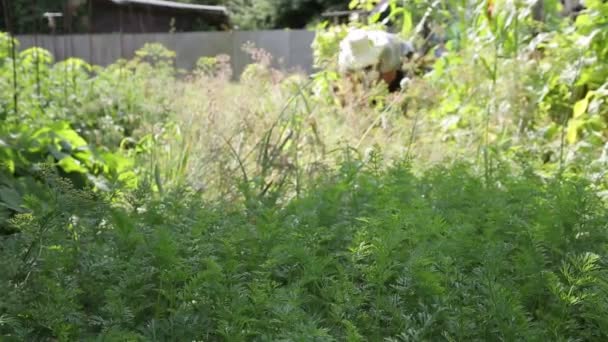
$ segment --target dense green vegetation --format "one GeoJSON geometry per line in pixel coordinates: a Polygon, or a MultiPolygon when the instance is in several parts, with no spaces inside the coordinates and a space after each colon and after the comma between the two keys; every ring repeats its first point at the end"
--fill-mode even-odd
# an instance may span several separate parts
{"type": "Polygon", "coordinates": [[[214,340],[359,341],[388,339],[394,341],[445,340],[605,340],[608,332],[605,264],[607,211],[581,180],[546,182],[532,174],[514,175],[504,169],[495,174],[500,184],[487,185],[464,166],[434,169],[416,178],[405,163],[383,171],[353,160],[283,208],[255,206],[243,210],[227,204],[209,205],[187,191],[177,189],[156,200],[141,192],[129,196],[127,208],[117,209],[48,175],[51,201],[33,204],[34,212],[14,222],[23,233],[3,242],[2,272],[12,282],[3,284],[3,333],[17,341],[53,336],[65,340],[214,340]]]}
{"type": "Polygon", "coordinates": [[[393,22],[404,36],[416,38],[416,24],[428,17],[440,24],[453,12],[442,28],[448,31],[447,54],[437,59],[423,58],[406,66],[413,76],[406,90],[390,95],[383,84],[354,88],[335,72],[336,45],[347,26],[320,26],[314,43],[315,61],[323,69],[311,78],[271,68],[272,56],[252,46],[245,47],[255,62],[233,83],[227,56],[203,57],[193,72],[174,68],[174,53],[157,44],[145,45],[132,60],[120,60],[107,67],[93,66],[75,58],[57,62],[46,50],[34,48],[12,55],[10,36],[0,33],[0,292],[0,335],[3,341],[166,341],[470,341],[504,340],[557,341],[605,341],[608,337],[608,206],[607,145],[608,4],[587,0],[588,10],[571,23],[546,6],[546,23],[535,22],[530,5],[498,1],[492,14],[484,1],[463,9],[454,2],[432,15],[419,3],[395,8],[393,22]]]}

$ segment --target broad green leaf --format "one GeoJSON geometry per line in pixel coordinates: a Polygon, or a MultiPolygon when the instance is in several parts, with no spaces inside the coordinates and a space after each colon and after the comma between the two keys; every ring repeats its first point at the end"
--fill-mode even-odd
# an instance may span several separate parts
{"type": "Polygon", "coordinates": [[[70,130],[70,126],[68,122],[64,122],[62,121],[60,122],[54,122],[53,124],[39,128],[29,137],[33,138],[37,138],[45,135],[51,132],[56,132],[54,133],[60,132],[66,130],[70,130]]]}
{"type": "Polygon", "coordinates": [[[71,129],[64,129],[59,131],[55,131],[55,134],[70,143],[72,148],[76,148],[84,146],[88,145],[87,144],[86,140],[85,140],[75,131],[71,129]]]}
{"type": "Polygon", "coordinates": [[[577,118],[581,116],[586,112],[589,101],[588,97],[585,97],[585,98],[576,102],[573,108],[573,118],[577,118]]]}
{"type": "Polygon", "coordinates": [[[369,22],[372,23],[376,23],[380,20],[381,14],[381,13],[377,12],[379,13],[376,13],[369,17],[369,22]]]}
{"type": "Polygon", "coordinates": [[[94,155],[90,152],[90,151],[87,150],[83,151],[78,151],[72,154],[72,156],[76,158],[78,160],[85,163],[86,165],[90,167],[94,165],[95,161],[94,155]]]}
{"type": "Polygon", "coordinates": [[[580,122],[577,120],[570,120],[569,125],[568,123],[566,138],[569,144],[573,144],[576,143],[578,136],[578,130],[580,126],[580,122]]]}
{"type": "Polygon", "coordinates": [[[599,132],[603,131],[606,127],[606,123],[604,119],[599,115],[591,115],[585,122],[586,125],[590,130],[599,132]]]}
{"type": "Polygon", "coordinates": [[[54,147],[53,146],[49,146],[48,150],[49,152],[55,159],[60,160],[65,159],[63,158],[69,157],[69,154],[64,153],[58,150],[54,147]]]}
{"type": "Polygon", "coordinates": [[[579,15],[578,15],[576,19],[575,24],[577,28],[582,28],[587,27],[593,25],[593,20],[589,14],[584,13],[579,15]]]}
{"type": "Polygon", "coordinates": [[[597,148],[604,146],[605,143],[603,135],[598,131],[592,131],[584,140],[597,148]]]}
{"type": "Polygon", "coordinates": [[[136,187],[138,183],[138,178],[136,173],[132,171],[127,171],[122,173],[121,173],[118,178],[119,182],[120,180],[125,187],[125,188],[132,189],[136,187]]]}
{"type": "Polygon", "coordinates": [[[4,162],[6,166],[11,174],[14,174],[16,169],[14,160],[10,159],[8,159],[8,160],[4,162]]]}
{"type": "Polygon", "coordinates": [[[13,188],[5,186],[0,186],[0,206],[3,206],[18,212],[23,212],[23,208],[21,206],[22,200],[20,194],[13,188]]]}
{"type": "Polygon", "coordinates": [[[544,134],[544,138],[548,140],[550,140],[554,138],[559,131],[559,126],[553,123],[545,130],[544,134]]]}
{"type": "Polygon", "coordinates": [[[410,34],[412,30],[413,26],[412,17],[410,12],[404,10],[403,15],[403,21],[401,33],[404,37],[410,34]]]}
{"type": "Polygon", "coordinates": [[[64,171],[68,173],[72,172],[85,173],[87,172],[87,169],[81,165],[79,161],[75,159],[70,156],[67,157],[62,159],[57,163],[64,171]]]}
{"type": "Polygon", "coordinates": [[[125,157],[117,153],[106,152],[101,154],[101,157],[110,169],[113,169],[120,173],[127,170],[132,168],[133,164],[131,159],[125,157]]]}

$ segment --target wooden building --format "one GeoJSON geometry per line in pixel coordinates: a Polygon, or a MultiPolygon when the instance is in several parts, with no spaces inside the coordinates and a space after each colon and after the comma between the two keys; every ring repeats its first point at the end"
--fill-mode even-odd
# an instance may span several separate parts
{"type": "Polygon", "coordinates": [[[226,30],[231,28],[227,9],[223,6],[218,6],[191,4],[162,0],[68,0],[68,6],[64,10],[65,21],[70,27],[64,27],[64,32],[109,33],[121,32],[126,33],[184,32],[193,31],[226,30]]]}

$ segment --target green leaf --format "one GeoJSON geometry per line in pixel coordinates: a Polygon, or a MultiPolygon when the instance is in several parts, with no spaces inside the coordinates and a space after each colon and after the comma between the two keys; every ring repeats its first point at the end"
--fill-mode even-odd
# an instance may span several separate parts
{"type": "Polygon", "coordinates": [[[586,111],[589,101],[589,100],[586,96],[585,98],[575,103],[573,110],[573,118],[577,118],[583,115],[586,111]]]}
{"type": "Polygon", "coordinates": [[[573,108],[573,118],[577,118],[583,115],[587,110],[589,103],[590,98],[595,95],[595,91],[589,91],[584,98],[575,103],[575,104],[573,108]]]}
{"type": "Polygon", "coordinates": [[[575,26],[579,28],[584,28],[593,25],[593,21],[590,15],[585,13],[578,15],[575,22],[575,26]]]}
{"type": "Polygon", "coordinates": [[[70,144],[71,144],[72,148],[76,148],[84,146],[88,145],[87,144],[86,140],[80,136],[77,132],[71,129],[65,129],[57,131],[54,132],[55,134],[63,139],[70,144]]]}
{"type": "Polygon", "coordinates": [[[403,21],[401,33],[404,37],[410,34],[412,30],[413,26],[412,17],[410,12],[404,10],[403,15],[403,21]]]}
{"type": "Polygon", "coordinates": [[[10,159],[5,162],[6,166],[12,175],[13,173],[14,175],[16,168],[16,166],[14,160],[10,159]]]}
{"type": "Polygon", "coordinates": [[[70,156],[69,156],[62,159],[57,163],[64,171],[68,173],[73,172],[83,173],[87,173],[87,169],[81,165],[79,161],[75,159],[70,156]]]}
{"type": "Polygon", "coordinates": [[[567,128],[567,134],[566,136],[568,143],[572,144],[576,143],[578,136],[578,130],[580,126],[580,121],[578,120],[570,120],[570,121],[567,128]]]}
{"type": "Polygon", "coordinates": [[[369,22],[372,23],[376,23],[380,20],[381,14],[381,13],[377,12],[379,13],[376,13],[371,16],[370,15],[369,22]]]}
{"type": "Polygon", "coordinates": [[[126,171],[132,168],[133,166],[132,160],[121,155],[117,153],[106,152],[101,154],[101,158],[109,169],[115,170],[119,173],[126,171]]]}
{"type": "Polygon", "coordinates": [[[24,211],[21,206],[22,200],[20,194],[14,189],[10,187],[4,186],[0,186],[0,205],[8,208],[18,212],[22,212],[24,211]]]}
{"type": "Polygon", "coordinates": [[[548,140],[550,140],[554,138],[559,131],[559,126],[554,123],[553,123],[545,130],[544,134],[544,138],[548,140]]]}
{"type": "Polygon", "coordinates": [[[71,156],[58,150],[54,147],[53,146],[49,146],[48,151],[49,149],[49,152],[53,157],[59,161],[65,158],[71,156]]]}

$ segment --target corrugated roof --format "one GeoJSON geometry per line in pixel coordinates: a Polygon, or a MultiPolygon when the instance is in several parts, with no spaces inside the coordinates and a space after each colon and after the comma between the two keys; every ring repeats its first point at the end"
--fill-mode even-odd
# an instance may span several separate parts
{"type": "Polygon", "coordinates": [[[325,17],[342,16],[346,16],[357,13],[359,14],[363,14],[367,13],[367,11],[349,10],[345,10],[343,11],[329,11],[322,13],[322,16],[325,17]]]}
{"type": "Polygon", "coordinates": [[[120,5],[125,4],[134,4],[156,6],[178,9],[205,11],[221,12],[227,14],[227,9],[225,6],[203,5],[182,3],[173,1],[159,0],[109,0],[115,3],[120,5]]]}

